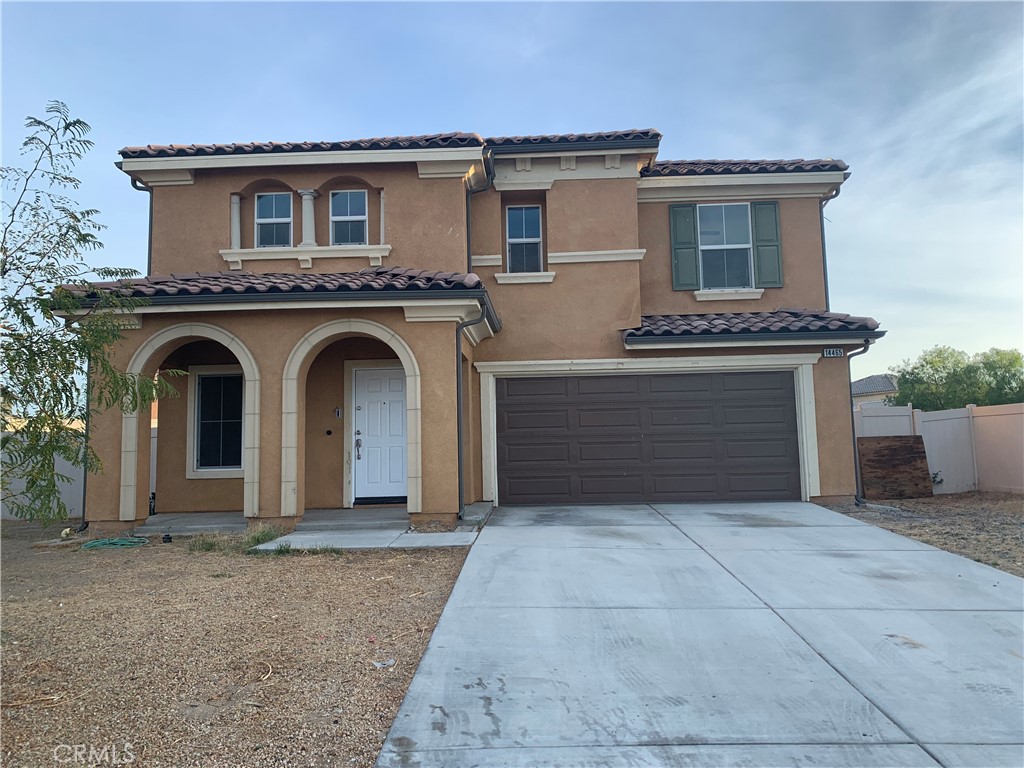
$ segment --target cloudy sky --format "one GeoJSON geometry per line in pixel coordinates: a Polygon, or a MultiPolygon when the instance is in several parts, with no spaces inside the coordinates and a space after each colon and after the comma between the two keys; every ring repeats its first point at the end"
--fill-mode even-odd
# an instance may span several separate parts
{"type": "Polygon", "coordinates": [[[878,372],[939,343],[973,351],[1024,344],[1024,234],[1022,230],[1024,7],[1019,3],[550,3],[522,4],[26,3],[2,3],[3,163],[16,162],[24,115],[42,115],[47,100],[60,100],[93,126],[94,150],[80,166],[80,204],[101,210],[106,248],[93,262],[145,270],[147,203],[112,165],[122,145],[351,138],[463,130],[487,135],[593,131],[652,126],[664,132],[661,159],[839,157],[849,162],[853,175],[826,210],[833,310],[877,317],[890,333],[869,354],[854,360],[854,376],[878,372]]]}

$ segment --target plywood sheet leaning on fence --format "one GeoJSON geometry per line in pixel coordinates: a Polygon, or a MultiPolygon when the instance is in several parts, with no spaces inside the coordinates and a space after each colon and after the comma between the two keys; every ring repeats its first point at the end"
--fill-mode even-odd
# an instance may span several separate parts
{"type": "Polygon", "coordinates": [[[919,435],[901,435],[878,437],[861,437],[857,439],[864,498],[869,499],[893,499],[927,497],[932,495],[932,487],[923,438],[919,435]]]}

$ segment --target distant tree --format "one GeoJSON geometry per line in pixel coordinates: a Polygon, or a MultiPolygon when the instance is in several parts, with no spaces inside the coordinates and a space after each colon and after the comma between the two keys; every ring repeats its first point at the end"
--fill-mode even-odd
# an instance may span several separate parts
{"type": "Polygon", "coordinates": [[[947,346],[937,346],[924,352],[913,362],[906,360],[900,365],[889,370],[896,378],[897,394],[886,399],[888,404],[897,405],[912,403],[915,408],[930,411],[964,407],[968,404],[991,405],[1024,402],[1024,357],[1019,350],[993,348],[971,356],[964,352],[947,346]]]}
{"type": "Polygon", "coordinates": [[[80,298],[91,279],[117,281],[137,275],[132,269],[91,267],[84,262],[84,253],[101,249],[96,210],[82,209],[65,194],[81,185],[73,175],[74,165],[92,147],[87,123],[71,117],[64,103],[49,102],[46,119],[27,117],[28,135],[20,148],[25,167],[3,167],[2,233],[0,237],[0,278],[3,282],[2,315],[3,344],[0,359],[0,409],[3,460],[2,505],[15,516],[45,523],[66,518],[68,511],[60,495],[60,484],[69,479],[54,470],[57,457],[94,473],[100,469],[98,458],[87,442],[84,426],[91,412],[117,406],[131,411],[173,391],[166,381],[129,376],[112,364],[110,347],[122,338],[124,315],[143,303],[118,290],[100,292],[95,305],[85,309],[80,298]]]}

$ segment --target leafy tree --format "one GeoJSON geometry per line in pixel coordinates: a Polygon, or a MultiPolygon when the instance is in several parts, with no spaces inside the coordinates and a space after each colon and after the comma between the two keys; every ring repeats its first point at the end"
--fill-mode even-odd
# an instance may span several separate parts
{"type": "Polygon", "coordinates": [[[174,391],[163,378],[148,379],[128,375],[112,364],[110,348],[121,339],[124,316],[142,303],[124,291],[113,289],[91,292],[95,302],[86,307],[81,298],[90,291],[89,278],[119,282],[137,275],[133,270],[109,267],[91,268],[83,255],[101,248],[96,210],[79,208],[66,194],[81,187],[73,173],[75,164],[91,147],[88,123],[72,118],[63,102],[49,102],[45,119],[28,117],[25,124],[29,132],[21,147],[25,167],[3,167],[2,233],[0,237],[0,278],[3,282],[2,315],[3,344],[0,365],[0,408],[3,460],[2,504],[15,516],[47,522],[67,518],[67,509],[60,497],[60,484],[70,479],[54,471],[57,457],[95,473],[101,469],[99,459],[88,444],[85,426],[91,413],[114,406],[132,411],[174,391]]]}
{"type": "Polygon", "coordinates": [[[1024,357],[1020,351],[994,348],[971,356],[964,352],[947,346],[937,346],[924,352],[913,362],[908,360],[889,370],[896,378],[898,393],[887,399],[888,404],[901,405],[912,403],[914,407],[927,411],[961,408],[968,404],[991,405],[1024,402],[1024,357]]]}

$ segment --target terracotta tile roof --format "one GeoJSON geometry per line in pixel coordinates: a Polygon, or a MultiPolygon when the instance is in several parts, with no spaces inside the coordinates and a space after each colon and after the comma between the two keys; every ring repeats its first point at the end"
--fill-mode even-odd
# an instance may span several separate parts
{"type": "Polygon", "coordinates": [[[876,374],[851,382],[851,392],[855,396],[861,395],[894,393],[898,391],[896,384],[895,377],[889,374],[876,374]]]}
{"type": "Polygon", "coordinates": [[[430,149],[473,147],[483,147],[483,141],[480,136],[474,133],[454,132],[450,133],[413,136],[383,137],[342,141],[274,142],[259,142],[220,144],[154,145],[126,147],[118,151],[122,158],[128,159],[220,155],[243,155],[279,153],[375,150],[430,149]]]}
{"type": "Polygon", "coordinates": [[[129,290],[133,297],[155,299],[174,297],[186,300],[190,297],[218,297],[291,294],[301,297],[313,294],[329,294],[446,291],[483,290],[480,278],[474,274],[439,272],[393,267],[377,267],[349,273],[254,273],[245,271],[176,273],[169,275],[159,275],[119,282],[91,283],[93,290],[86,295],[81,290],[75,291],[85,299],[101,290],[129,290]]]}
{"type": "Polygon", "coordinates": [[[627,343],[642,340],[716,341],[749,338],[821,337],[856,336],[875,338],[885,334],[878,330],[880,324],[872,318],[806,310],[783,309],[769,312],[705,314],[661,315],[642,316],[641,327],[624,330],[623,337],[627,343]]]}
{"type": "Polygon", "coordinates": [[[560,134],[517,136],[491,137],[484,140],[488,148],[519,148],[562,147],[568,145],[599,145],[611,143],[634,143],[645,144],[656,147],[663,135],[655,129],[630,129],[632,130],[577,134],[560,134]]]}
{"type": "Polygon", "coordinates": [[[650,167],[643,170],[641,175],[647,177],[745,174],[847,171],[849,166],[841,160],[828,159],[796,160],[708,160],[676,161],[657,161],[650,167]]]}

